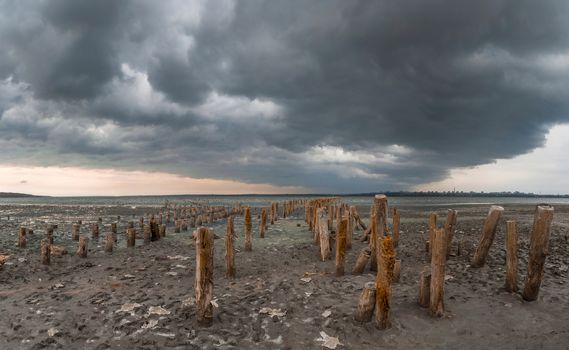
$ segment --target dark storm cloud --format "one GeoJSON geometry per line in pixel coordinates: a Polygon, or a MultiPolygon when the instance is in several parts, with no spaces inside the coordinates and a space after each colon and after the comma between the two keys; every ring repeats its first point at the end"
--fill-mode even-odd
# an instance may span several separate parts
{"type": "Polygon", "coordinates": [[[320,191],[371,191],[375,189],[397,189],[444,178],[452,167],[479,165],[521,154],[542,145],[549,127],[569,120],[569,3],[565,1],[296,1],[47,1],[39,2],[2,0],[0,4],[0,46],[7,48],[0,53],[0,114],[0,135],[12,139],[11,151],[22,155],[38,146],[49,161],[59,161],[64,153],[66,162],[137,169],[164,170],[200,177],[235,178],[243,181],[305,186],[320,191]]]}

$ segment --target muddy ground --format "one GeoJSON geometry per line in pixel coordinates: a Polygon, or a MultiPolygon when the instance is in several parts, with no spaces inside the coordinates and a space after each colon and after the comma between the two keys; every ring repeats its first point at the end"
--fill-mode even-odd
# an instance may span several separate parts
{"type": "MultiPolygon", "coordinates": [[[[375,280],[369,271],[357,276],[349,274],[357,254],[365,244],[356,240],[347,255],[345,277],[334,277],[334,261],[321,262],[300,210],[292,217],[270,226],[265,238],[258,238],[258,219],[253,220],[254,239],[252,252],[243,252],[243,219],[238,217],[235,222],[238,236],[236,257],[237,279],[228,281],[224,276],[223,238],[215,241],[214,291],[216,302],[213,325],[207,329],[198,327],[195,320],[194,289],[195,249],[190,231],[175,234],[170,225],[165,239],[145,245],[138,241],[136,248],[126,249],[124,236],[127,220],[134,220],[156,208],[61,206],[1,206],[0,211],[0,253],[11,256],[0,272],[0,349],[33,349],[54,348],[79,349],[321,349],[320,331],[340,339],[339,349],[537,349],[569,349],[569,253],[568,248],[569,206],[556,206],[543,284],[537,302],[524,302],[519,294],[504,292],[505,255],[504,246],[505,220],[517,219],[519,236],[519,282],[521,288],[526,270],[530,232],[534,207],[507,205],[485,268],[473,269],[468,266],[489,206],[455,206],[459,213],[455,239],[464,241],[467,254],[450,258],[447,265],[445,289],[445,318],[431,319],[427,310],[417,306],[418,276],[426,261],[424,249],[429,211],[438,211],[440,223],[447,212],[439,207],[401,207],[401,234],[398,256],[402,261],[401,280],[393,286],[392,328],[382,331],[375,329],[373,323],[359,324],[352,320],[359,295],[365,282],[375,280]],[[99,239],[90,240],[88,257],[84,260],[74,256],[75,242],[70,240],[70,224],[76,220],[83,219],[82,234],[90,236],[88,224],[102,217],[104,226],[99,239]],[[71,254],[52,258],[51,266],[40,265],[38,243],[45,235],[45,223],[57,223],[55,243],[67,246],[71,254]],[[118,245],[112,255],[103,251],[103,236],[120,215],[118,245]],[[26,249],[15,248],[20,224],[34,228],[26,249]],[[267,307],[287,312],[283,317],[260,314],[260,310],[267,307]]],[[[212,225],[219,237],[225,233],[225,219],[212,225]]],[[[360,208],[360,213],[366,213],[368,208],[360,208]]]]}

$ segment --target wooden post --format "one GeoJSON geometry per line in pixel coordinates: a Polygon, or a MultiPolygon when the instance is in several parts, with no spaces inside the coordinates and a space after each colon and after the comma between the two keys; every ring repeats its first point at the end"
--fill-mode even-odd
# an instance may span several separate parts
{"type": "Polygon", "coordinates": [[[430,311],[432,316],[437,317],[442,317],[444,313],[444,283],[446,259],[446,244],[447,240],[445,236],[446,232],[444,229],[436,229],[432,249],[433,253],[431,261],[431,274],[430,297],[430,311]]]}
{"type": "Polygon", "coordinates": [[[446,253],[447,257],[451,255],[452,245],[452,241],[454,236],[454,232],[456,227],[457,219],[457,211],[452,209],[448,209],[447,214],[447,216],[444,225],[445,233],[447,241],[446,243],[446,247],[447,251],[446,253]]]}
{"type": "Polygon", "coordinates": [[[507,221],[507,229],[505,242],[506,248],[506,274],[505,287],[506,291],[511,292],[515,292],[518,290],[517,275],[518,265],[517,248],[518,244],[517,239],[516,221],[507,221]]]}
{"type": "Polygon", "coordinates": [[[150,225],[146,224],[143,227],[143,233],[144,243],[150,243],[151,241],[152,235],[150,227],[150,225]]]}
{"type": "Polygon", "coordinates": [[[382,232],[383,235],[386,235],[388,231],[387,223],[388,217],[387,212],[388,214],[388,209],[387,196],[380,194],[376,194],[374,198],[374,206],[376,214],[375,220],[379,223],[381,221],[383,222],[382,227],[378,227],[378,232],[382,232]]]}
{"type": "Polygon", "coordinates": [[[430,295],[431,275],[430,268],[426,266],[420,274],[419,283],[419,291],[418,302],[420,306],[425,308],[429,307],[430,303],[430,295]]]}
{"type": "Polygon", "coordinates": [[[492,206],[489,211],[488,215],[484,224],[481,237],[478,245],[474,254],[473,259],[471,263],[471,267],[478,268],[483,266],[494,238],[497,227],[504,208],[499,206],[492,206]]]}
{"type": "Polygon", "coordinates": [[[267,226],[266,219],[266,208],[262,208],[261,215],[261,222],[259,228],[259,234],[260,238],[264,238],[265,234],[266,224],[267,226]]]}
{"type": "Polygon", "coordinates": [[[369,259],[371,255],[371,250],[367,247],[363,247],[358,256],[355,264],[352,270],[352,274],[362,274],[369,259]]]}
{"type": "MultiPolygon", "coordinates": [[[[380,238],[378,246],[380,250],[378,257],[378,270],[376,280],[376,327],[379,329],[384,329],[389,328],[391,324],[390,317],[390,310],[391,288],[393,276],[393,272],[395,261],[395,253],[391,236],[385,236],[380,238]]],[[[383,216],[378,224],[382,227],[384,218],[383,216]]]]}
{"type": "Polygon", "coordinates": [[[251,212],[250,207],[246,207],[245,210],[245,231],[244,235],[245,239],[245,251],[252,251],[252,225],[251,212]]]}
{"type": "Polygon", "coordinates": [[[397,259],[396,259],[394,264],[393,275],[393,283],[398,283],[400,279],[401,264],[401,260],[397,259]]]}
{"type": "Polygon", "coordinates": [[[21,248],[26,248],[27,244],[26,235],[26,228],[22,227],[20,227],[19,230],[18,243],[18,247],[21,248]]]}
{"type": "Polygon", "coordinates": [[[371,321],[374,312],[376,301],[376,286],[374,282],[366,282],[360,295],[354,319],[359,322],[367,322],[371,321]]]}
{"type": "Polygon", "coordinates": [[[549,253],[549,239],[554,210],[553,206],[545,205],[539,205],[536,209],[530,241],[527,275],[525,281],[524,289],[522,295],[523,299],[527,301],[533,301],[537,299],[543,276],[544,266],[546,258],[549,253]]]}
{"type": "Polygon", "coordinates": [[[165,237],[166,235],[166,225],[164,224],[160,224],[159,229],[159,233],[160,237],[165,237]]]}
{"type": "Polygon", "coordinates": [[[113,249],[114,240],[114,236],[112,232],[108,233],[107,232],[105,239],[105,252],[112,253],[113,249]]]}
{"type": "MultiPolygon", "coordinates": [[[[338,231],[336,234],[336,245],[335,268],[336,266],[335,272],[336,276],[343,276],[345,268],[345,259],[346,241],[347,219],[343,218],[340,222],[338,226],[338,231]]],[[[327,220],[321,220],[321,222],[325,222],[327,220]]]]}
{"type": "Polygon", "coordinates": [[[431,213],[429,219],[429,232],[428,230],[429,236],[429,243],[428,248],[429,261],[430,261],[432,254],[432,247],[434,240],[434,236],[435,230],[437,227],[437,217],[436,213],[431,213]]]}
{"type": "Polygon", "coordinates": [[[127,231],[127,247],[135,247],[136,233],[134,228],[128,228],[127,231]]]}
{"type": "Polygon", "coordinates": [[[377,263],[378,265],[377,256],[377,242],[379,238],[377,221],[375,220],[376,214],[375,210],[372,209],[370,220],[370,234],[369,247],[371,252],[370,259],[370,271],[377,271],[377,263]]]}
{"type": "Polygon", "coordinates": [[[117,233],[117,224],[118,223],[114,222],[112,223],[111,224],[111,231],[115,236],[117,233]]]}
{"type": "Polygon", "coordinates": [[[317,213],[318,217],[319,217],[317,230],[317,234],[319,238],[320,248],[320,256],[322,261],[329,260],[331,258],[330,237],[328,224],[328,220],[326,220],[326,208],[318,208],[317,213]]]}
{"type": "Polygon", "coordinates": [[[350,250],[352,246],[353,232],[353,218],[352,214],[350,210],[346,210],[345,212],[345,216],[347,220],[346,242],[346,249],[350,250]]]}
{"type": "Polygon", "coordinates": [[[94,238],[98,238],[99,236],[99,225],[98,223],[94,223],[91,225],[92,233],[92,237],[94,238]]]}
{"type": "Polygon", "coordinates": [[[225,249],[226,271],[226,278],[235,278],[236,271],[235,266],[234,236],[233,229],[234,221],[233,216],[230,216],[227,221],[225,240],[225,249]]]}
{"type": "Polygon", "coordinates": [[[75,222],[72,226],[71,235],[72,240],[74,241],[78,241],[79,239],[80,225],[76,223],[75,222]]]}
{"type": "Polygon", "coordinates": [[[197,321],[200,326],[210,326],[213,319],[213,306],[211,302],[213,299],[213,276],[214,234],[212,230],[201,226],[197,231],[196,240],[196,265],[195,282],[196,304],[196,311],[197,321]]]}
{"type": "Polygon", "coordinates": [[[81,236],[79,239],[78,248],[76,254],[77,256],[81,258],[85,258],[87,257],[88,245],[88,237],[84,236],[81,236]]]}
{"type": "Polygon", "coordinates": [[[393,219],[392,217],[393,223],[392,227],[393,233],[393,242],[395,247],[397,247],[398,246],[400,229],[400,212],[398,208],[393,208],[393,219]]]}
{"type": "Polygon", "coordinates": [[[275,221],[275,203],[271,203],[270,218],[270,224],[273,225],[275,221]]]}
{"type": "Polygon", "coordinates": [[[40,249],[41,255],[41,263],[44,265],[50,265],[51,245],[51,244],[47,238],[41,241],[41,245],[40,249]]]}
{"type": "Polygon", "coordinates": [[[54,243],[54,228],[51,224],[47,226],[46,235],[46,237],[51,245],[52,244],[54,243]]]}

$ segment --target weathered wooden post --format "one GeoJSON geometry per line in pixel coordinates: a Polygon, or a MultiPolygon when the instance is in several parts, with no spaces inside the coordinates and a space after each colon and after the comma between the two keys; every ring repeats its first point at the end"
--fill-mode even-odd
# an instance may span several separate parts
{"type": "Polygon", "coordinates": [[[166,235],[166,225],[164,224],[160,224],[159,229],[159,233],[160,237],[165,237],[166,235]]]}
{"type": "Polygon", "coordinates": [[[74,241],[78,241],[79,239],[80,225],[76,223],[74,223],[73,225],[72,223],[71,238],[74,241]]]}
{"type": "Polygon", "coordinates": [[[54,229],[53,225],[49,224],[51,225],[47,225],[46,233],[46,237],[51,245],[52,244],[54,243],[54,229]]]}
{"type": "Polygon", "coordinates": [[[398,208],[393,208],[392,226],[393,236],[393,242],[395,247],[397,247],[398,246],[400,230],[400,212],[398,208]]]}
{"type": "Polygon", "coordinates": [[[329,222],[325,219],[326,215],[326,208],[318,208],[317,213],[319,217],[318,226],[317,230],[320,244],[320,254],[322,262],[323,261],[331,259],[330,237],[328,223],[329,222]]]}
{"type": "Polygon", "coordinates": [[[259,234],[260,238],[264,238],[266,226],[266,208],[262,208],[261,215],[261,223],[259,227],[259,234]]]}
{"type": "Polygon", "coordinates": [[[252,225],[251,212],[250,207],[246,207],[245,210],[245,231],[244,235],[245,243],[245,251],[252,251],[252,225]]]}
{"type": "MultiPolygon", "coordinates": [[[[343,218],[340,222],[338,226],[338,231],[336,234],[336,245],[335,268],[336,266],[335,273],[336,276],[343,276],[345,272],[345,261],[346,239],[347,223],[347,219],[343,218]]],[[[325,221],[324,219],[320,221],[325,221]]]]}
{"type": "Polygon", "coordinates": [[[437,217],[436,213],[431,213],[429,219],[429,232],[428,230],[429,237],[429,241],[428,250],[429,260],[431,259],[432,255],[432,247],[434,240],[434,236],[435,230],[437,227],[437,217]]]}
{"type": "Polygon", "coordinates": [[[19,228],[18,244],[17,244],[19,248],[26,248],[27,244],[26,235],[26,228],[22,227],[19,228]]]}
{"type": "Polygon", "coordinates": [[[453,239],[457,221],[457,211],[452,209],[448,209],[447,214],[447,216],[444,224],[445,234],[447,241],[446,240],[447,257],[451,255],[452,249],[452,241],[453,239]]]}
{"type": "Polygon", "coordinates": [[[358,256],[355,264],[352,270],[352,274],[362,274],[369,260],[371,255],[371,251],[369,247],[363,247],[358,256]]]}
{"type": "MultiPolygon", "coordinates": [[[[378,261],[378,270],[376,280],[376,327],[379,329],[384,329],[389,328],[391,324],[390,317],[390,308],[391,290],[395,260],[395,253],[391,236],[385,236],[380,239],[378,246],[379,250],[378,261]]],[[[383,227],[383,222],[386,217],[382,217],[378,223],[379,227],[383,227]]]]}
{"type": "Polygon", "coordinates": [[[553,219],[554,207],[547,205],[539,205],[536,209],[530,241],[527,275],[525,281],[524,289],[522,295],[523,299],[527,301],[533,301],[537,299],[543,276],[544,266],[546,258],[549,253],[549,239],[551,228],[551,224],[553,219]]]}
{"type": "Polygon", "coordinates": [[[118,234],[117,233],[117,224],[118,223],[115,222],[111,223],[111,233],[114,235],[118,234]]]}
{"type": "Polygon", "coordinates": [[[445,236],[446,231],[443,229],[436,229],[434,240],[432,247],[433,253],[431,261],[431,274],[430,297],[430,311],[432,316],[437,317],[442,317],[444,313],[444,283],[446,259],[446,244],[447,240],[445,236]]]}
{"type": "Polygon", "coordinates": [[[421,307],[429,308],[430,303],[430,297],[431,275],[430,268],[426,266],[420,274],[419,283],[419,291],[418,302],[421,307]]]}
{"type": "Polygon", "coordinates": [[[366,282],[360,295],[354,319],[359,322],[367,322],[371,321],[374,312],[376,301],[376,284],[373,282],[366,282]]]}
{"type": "Polygon", "coordinates": [[[150,225],[146,224],[143,227],[143,233],[144,243],[146,244],[151,242],[152,234],[151,230],[150,225]]]}
{"type": "Polygon", "coordinates": [[[136,233],[134,228],[127,228],[127,247],[135,247],[136,233]]]}
{"type": "Polygon", "coordinates": [[[394,264],[393,275],[393,283],[398,283],[400,279],[401,264],[401,260],[400,259],[396,259],[394,264]]]}
{"type": "Polygon", "coordinates": [[[197,231],[196,240],[196,265],[195,282],[196,304],[196,311],[197,321],[200,326],[210,326],[213,319],[213,307],[212,303],[213,297],[213,276],[214,234],[212,230],[201,226],[197,231]]]}
{"type": "Polygon", "coordinates": [[[273,225],[275,221],[275,203],[271,203],[270,218],[270,224],[273,225]]]}
{"type": "Polygon", "coordinates": [[[113,249],[114,241],[114,236],[112,232],[108,233],[107,232],[105,239],[105,249],[104,247],[105,252],[112,253],[113,249]]]}
{"type": "Polygon", "coordinates": [[[378,264],[377,255],[377,241],[380,239],[378,231],[378,227],[376,217],[376,211],[372,208],[370,215],[370,232],[369,247],[371,252],[370,259],[370,271],[377,271],[378,264]]]}
{"type": "Polygon", "coordinates": [[[99,224],[97,223],[93,223],[91,226],[92,233],[92,237],[94,238],[98,238],[99,236],[99,224]]]}
{"type": "Polygon", "coordinates": [[[516,221],[507,221],[507,229],[505,242],[506,248],[506,274],[505,287],[506,291],[511,292],[516,292],[518,289],[517,273],[518,267],[517,246],[518,246],[517,238],[516,221]]]}
{"type": "Polygon", "coordinates": [[[44,265],[50,265],[51,245],[51,244],[47,238],[41,241],[40,251],[41,255],[41,263],[44,265]]]}
{"type": "Polygon", "coordinates": [[[234,253],[235,255],[234,246],[234,219],[231,215],[227,220],[226,232],[225,239],[225,249],[226,271],[226,278],[235,278],[236,271],[235,266],[235,260],[234,253]]]}
{"type": "Polygon", "coordinates": [[[352,214],[350,210],[346,210],[345,212],[345,216],[347,220],[346,242],[346,249],[350,250],[352,246],[353,232],[353,218],[352,214]]]}
{"type": "Polygon", "coordinates": [[[76,254],[77,256],[81,258],[85,258],[87,257],[88,245],[88,237],[84,236],[81,236],[79,240],[78,247],[76,254]]]}
{"type": "Polygon", "coordinates": [[[488,215],[484,224],[481,237],[478,245],[474,254],[473,259],[471,263],[471,267],[478,268],[483,266],[494,238],[497,227],[504,208],[499,206],[492,206],[489,211],[488,215]]]}

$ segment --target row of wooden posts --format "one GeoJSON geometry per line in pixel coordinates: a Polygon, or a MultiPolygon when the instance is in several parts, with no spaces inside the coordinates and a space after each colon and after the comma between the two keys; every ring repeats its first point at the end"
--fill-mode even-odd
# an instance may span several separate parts
{"type": "MultiPolygon", "coordinates": [[[[375,312],[376,327],[382,330],[390,326],[390,300],[392,283],[398,281],[401,267],[401,260],[396,259],[396,250],[399,240],[400,214],[398,208],[393,209],[391,232],[389,232],[387,222],[387,197],[383,195],[376,195],[370,210],[370,218],[369,227],[362,222],[355,207],[339,203],[338,198],[321,198],[306,202],[305,211],[306,221],[314,235],[314,243],[320,246],[319,255],[322,262],[331,258],[331,227],[336,219],[335,238],[335,271],[337,276],[344,275],[345,250],[350,248],[354,224],[364,230],[362,241],[369,241],[369,246],[361,250],[352,269],[352,274],[362,274],[369,261],[371,271],[377,271],[375,282],[366,283],[360,296],[354,318],[361,322],[370,322],[375,312]]],[[[432,316],[439,317],[444,316],[444,290],[445,270],[447,259],[454,254],[452,250],[454,234],[457,223],[457,211],[449,209],[443,227],[438,229],[436,214],[432,213],[429,219],[429,237],[425,244],[431,266],[424,268],[419,277],[418,304],[424,307],[428,307],[432,316]]],[[[527,301],[536,300],[543,275],[543,268],[547,252],[553,212],[553,206],[541,205],[536,208],[530,242],[528,269],[522,296],[527,301]]],[[[484,223],[480,240],[477,245],[470,267],[478,268],[484,265],[504,208],[497,206],[492,206],[484,223]]],[[[506,227],[506,291],[517,292],[517,234],[515,221],[508,221],[506,227]]],[[[457,255],[464,252],[463,242],[459,241],[457,255]]]]}

